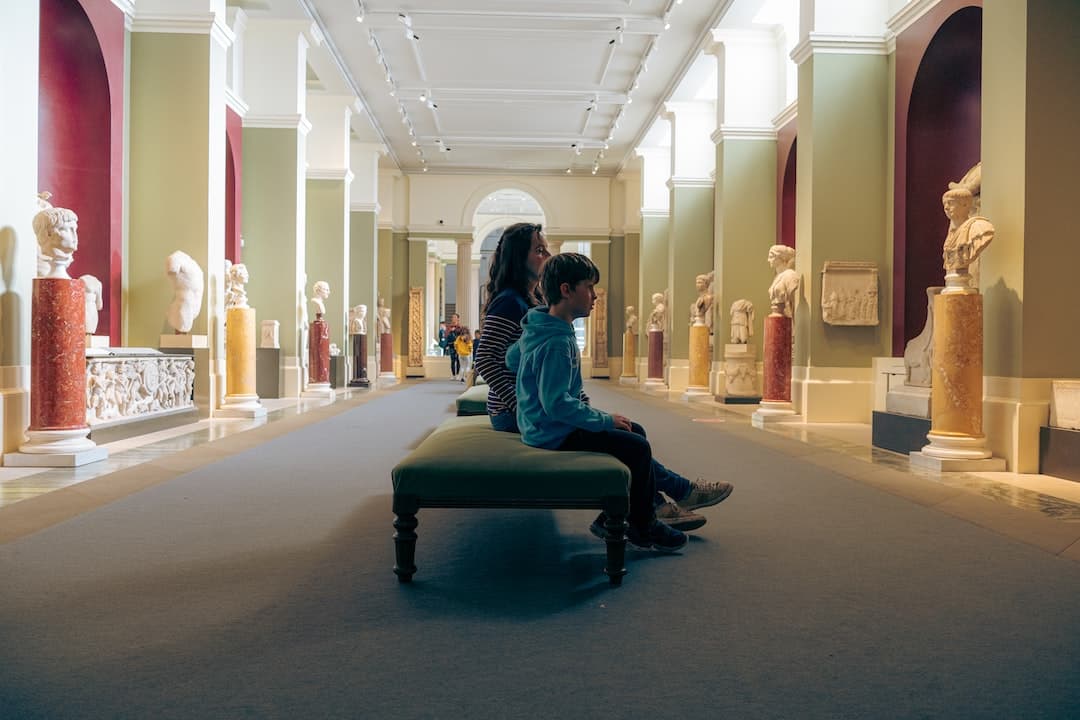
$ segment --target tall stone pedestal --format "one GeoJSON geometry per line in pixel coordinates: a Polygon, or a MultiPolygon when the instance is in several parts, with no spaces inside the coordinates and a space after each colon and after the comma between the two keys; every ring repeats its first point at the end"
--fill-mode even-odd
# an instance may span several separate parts
{"type": "Polygon", "coordinates": [[[749,343],[725,343],[724,362],[725,388],[724,394],[715,398],[720,402],[727,404],[754,404],[760,402],[761,396],[757,390],[756,345],[749,343]]]}
{"type": "Polygon", "coordinates": [[[301,396],[333,399],[335,394],[330,382],[329,328],[321,313],[316,313],[316,318],[311,324],[309,328],[308,359],[308,384],[301,396]]]}
{"type": "Polygon", "coordinates": [[[931,410],[931,429],[927,436],[930,444],[909,456],[912,465],[943,471],[1003,471],[1007,468],[1004,459],[994,459],[986,446],[986,439],[982,430],[983,408],[983,300],[978,291],[969,287],[966,273],[962,275],[946,275],[946,289],[934,299],[934,351],[932,369],[931,410]]]}
{"type": "Polygon", "coordinates": [[[763,391],[761,406],[752,416],[752,424],[757,428],[770,423],[798,421],[798,417],[795,413],[791,401],[792,325],[792,319],[775,312],[764,319],[764,348],[763,391]]]}
{"type": "Polygon", "coordinates": [[[243,308],[236,307],[226,310],[226,394],[221,408],[213,413],[218,417],[258,418],[266,415],[266,409],[261,405],[257,391],[256,350],[256,312],[254,308],[243,308]]]}
{"type": "Polygon", "coordinates": [[[53,278],[34,278],[33,283],[31,318],[31,354],[30,423],[27,433],[28,442],[21,445],[18,452],[4,454],[4,465],[16,467],[75,467],[105,459],[109,453],[88,438],[90,430],[86,418],[86,349],[84,289],[80,280],[53,278]]]}
{"type": "Polygon", "coordinates": [[[667,387],[663,377],[663,342],[664,334],[662,330],[648,330],[648,354],[647,377],[641,389],[651,394],[667,394],[667,387]]]}
{"type": "Polygon", "coordinates": [[[636,385],[638,382],[636,364],[636,336],[631,332],[625,332],[623,338],[623,351],[622,370],[619,379],[619,383],[625,385],[636,385]]]}
{"type": "Polygon", "coordinates": [[[713,400],[709,387],[709,373],[711,357],[709,346],[709,329],[703,322],[696,322],[690,329],[689,338],[689,364],[688,385],[680,398],[685,402],[700,402],[713,400]]]}
{"type": "Polygon", "coordinates": [[[353,372],[352,376],[347,383],[349,387],[358,387],[365,388],[370,386],[370,382],[367,376],[367,334],[355,334],[351,336],[352,362],[353,372]]]}
{"type": "Polygon", "coordinates": [[[379,337],[379,368],[378,383],[382,385],[390,385],[395,384],[398,380],[393,368],[393,339],[391,333],[382,333],[379,337]]]}

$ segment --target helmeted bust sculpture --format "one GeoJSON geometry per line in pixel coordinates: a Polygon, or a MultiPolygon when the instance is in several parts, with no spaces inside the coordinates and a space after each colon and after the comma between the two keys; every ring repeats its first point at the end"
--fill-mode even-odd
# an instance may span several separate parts
{"type": "Polygon", "coordinates": [[[951,222],[943,248],[943,264],[947,275],[965,276],[969,274],[969,269],[994,238],[994,226],[984,217],[972,214],[974,200],[971,191],[956,184],[951,184],[951,188],[943,194],[942,199],[945,213],[951,222]]]}

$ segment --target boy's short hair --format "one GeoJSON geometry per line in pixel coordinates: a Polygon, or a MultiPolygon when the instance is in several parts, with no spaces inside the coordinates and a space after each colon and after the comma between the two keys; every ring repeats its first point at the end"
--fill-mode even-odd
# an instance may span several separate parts
{"type": "Polygon", "coordinates": [[[577,253],[560,253],[549,258],[545,263],[542,270],[540,282],[542,292],[545,300],[549,306],[558,303],[562,298],[560,287],[562,283],[568,283],[572,289],[579,283],[585,280],[591,280],[595,283],[600,282],[600,274],[598,268],[587,256],[577,253]]]}

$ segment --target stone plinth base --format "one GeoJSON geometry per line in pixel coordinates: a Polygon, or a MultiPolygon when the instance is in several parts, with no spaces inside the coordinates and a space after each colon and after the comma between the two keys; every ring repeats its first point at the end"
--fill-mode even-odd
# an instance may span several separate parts
{"type": "Polygon", "coordinates": [[[752,426],[760,428],[770,424],[793,422],[801,422],[802,418],[796,414],[790,402],[783,402],[763,400],[759,409],[751,415],[752,426]]]}
{"type": "Polygon", "coordinates": [[[256,393],[263,398],[279,398],[283,397],[281,383],[281,352],[279,348],[256,348],[256,393]]]}
{"type": "Polygon", "coordinates": [[[625,385],[634,386],[638,385],[638,378],[633,375],[621,375],[619,378],[619,385],[625,385]]]}
{"type": "Polygon", "coordinates": [[[252,419],[266,416],[268,410],[260,404],[258,395],[240,395],[230,396],[226,395],[222,407],[213,413],[215,417],[230,418],[241,418],[252,419]]]}
{"type": "Polygon", "coordinates": [[[904,454],[920,451],[926,443],[926,437],[931,428],[930,419],[914,417],[903,414],[874,411],[872,415],[872,446],[904,454]]]}
{"type": "Polygon", "coordinates": [[[108,451],[102,447],[95,447],[91,449],[72,453],[39,454],[18,452],[4,454],[3,465],[7,467],[78,467],[95,462],[107,459],[108,451]]]}
{"type": "Polygon", "coordinates": [[[316,398],[333,400],[336,395],[334,390],[330,385],[328,381],[324,383],[310,383],[301,394],[301,398],[316,398]]]}
{"type": "Polygon", "coordinates": [[[159,348],[182,349],[203,349],[208,348],[207,335],[177,334],[161,334],[159,340],[159,348]]]}
{"type": "Polygon", "coordinates": [[[662,395],[666,396],[668,393],[668,387],[661,379],[649,378],[639,387],[644,392],[653,395],[662,395]]]}
{"type": "Polygon", "coordinates": [[[931,388],[926,388],[905,386],[904,388],[888,391],[886,395],[886,411],[890,413],[897,413],[914,417],[929,419],[931,415],[931,388]]]}
{"type": "Polygon", "coordinates": [[[909,458],[912,466],[934,470],[940,472],[1001,472],[1006,470],[1006,461],[1002,458],[960,459],[944,458],[928,455],[921,451],[910,452],[909,458]]]}
{"type": "Polygon", "coordinates": [[[28,442],[20,446],[19,452],[5,454],[3,460],[6,467],[75,467],[106,459],[109,453],[106,449],[98,446],[87,437],[90,429],[86,427],[60,430],[32,430],[27,432],[28,442]]]}
{"type": "Polygon", "coordinates": [[[86,335],[86,348],[104,348],[110,346],[110,337],[105,335],[86,335]]]}
{"type": "Polygon", "coordinates": [[[752,344],[727,343],[724,347],[724,369],[725,397],[742,397],[755,398],[754,403],[761,397],[757,390],[756,347],[752,344]]]}
{"type": "Polygon", "coordinates": [[[708,387],[702,386],[690,386],[681,394],[680,399],[683,402],[692,403],[713,402],[713,396],[708,387]]]}
{"type": "Polygon", "coordinates": [[[1044,426],[1040,428],[1040,459],[1039,472],[1073,481],[1080,481],[1080,430],[1044,426]]]}
{"type": "Polygon", "coordinates": [[[761,402],[761,396],[755,396],[721,395],[717,395],[713,398],[716,402],[724,404],[757,404],[761,402]]]}
{"type": "Polygon", "coordinates": [[[399,382],[397,376],[392,372],[383,372],[378,375],[377,380],[377,384],[380,386],[388,386],[397,384],[399,382]]]}

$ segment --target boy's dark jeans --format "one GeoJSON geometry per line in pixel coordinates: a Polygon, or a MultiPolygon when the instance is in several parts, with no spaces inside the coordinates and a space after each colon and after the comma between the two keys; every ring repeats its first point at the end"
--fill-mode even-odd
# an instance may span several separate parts
{"type": "Polygon", "coordinates": [[[611,455],[627,466],[632,474],[629,497],[629,516],[628,521],[632,526],[643,527],[650,523],[655,513],[653,504],[654,484],[651,468],[652,464],[651,448],[638,425],[637,432],[618,430],[591,432],[579,429],[572,432],[559,447],[558,450],[599,452],[611,455]]]}
{"type": "Polygon", "coordinates": [[[451,350],[449,354],[450,359],[450,363],[452,375],[456,376],[460,370],[460,360],[456,350],[451,350]]]}

